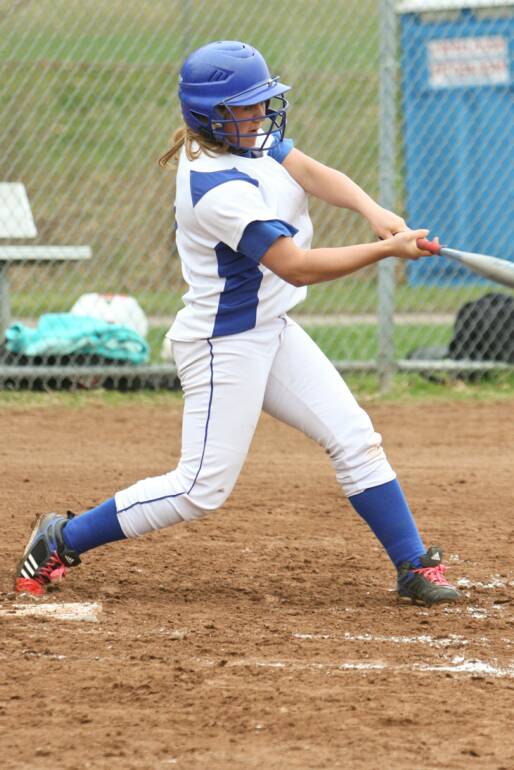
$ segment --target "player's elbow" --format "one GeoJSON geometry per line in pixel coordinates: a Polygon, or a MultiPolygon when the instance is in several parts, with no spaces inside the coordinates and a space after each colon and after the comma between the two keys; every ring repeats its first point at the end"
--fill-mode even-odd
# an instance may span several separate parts
{"type": "Polygon", "coordinates": [[[310,284],[308,267],[306,263],[306,253],[302,250],[296,249],[292,254],[288,254],[286,258],[273,260],[273,264],[268,265],[271,269],[279,275],[283,280],[297,288],[310,284]]]}
{"type": "Polygon", "coordinates": [[[282,269],[275,271],[284,281],[297,288],[299,288],[308,285],[308,281],[306,277],[301,270],[295,268],[291,268],[286,270],[282,269]]]}
{"type": "Polygon", "coordinates": [[[287,282],[298,288],[310,285],[315,281],[312,272],[306,263],[305,259],[299,260],[289,267],[286,276],[282,276],[287,282]]]}
{"type": "Polygon", "coordinates": [[[277,240],[264,256],[262,260],[263,265],[271,270],[282,279],[295,287],[302,287],[309,283],[307,272],[307,252],[297,247],[292,238],[282,237],[277,240]]]}
{"type": "Polygon", "coordinates": [[[290,274],[286,276],[282,276],[285,281],[295,287],[298,288],[308,285],[308,282],[303,275],[298,273],[290,274]]]}

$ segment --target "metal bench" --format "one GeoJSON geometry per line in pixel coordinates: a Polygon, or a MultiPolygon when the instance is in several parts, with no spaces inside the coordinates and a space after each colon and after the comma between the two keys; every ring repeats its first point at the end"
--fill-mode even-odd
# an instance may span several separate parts
{"type": "MultiPolygon", "coordinates": [[[[57,246],[35,245],[6,245],[0,247],[0,340],[10,322],[10,305],[8,269],[11,264],[44,264],[88,259],[93,255],[90,246],[57,246]]],[[[0,239],[33,238],[37,237],[37,230],[26,191],[24,185],[20,183],[5,183],[0,183],[0,239]]]]}

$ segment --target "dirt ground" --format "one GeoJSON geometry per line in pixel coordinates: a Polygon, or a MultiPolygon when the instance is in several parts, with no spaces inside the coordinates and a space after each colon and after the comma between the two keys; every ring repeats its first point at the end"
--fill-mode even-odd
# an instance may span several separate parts
{"type": "Polygon", "coordinates": [[[513,401],[365,403],[408,496],[427,545],[442,545],[452,581],[462,587],[463,597],[458,606],[429,609],[397,602],[393,569],[373,537],[340,493],[327,456],[309,440],[267,417],[261,420],[247,464],[233,495],[221,511],[205,519],[90,552],[46,601],[91,611],[88,621],[22,616],[12,591],[12,574],[36,512],[86,510],[141,477],[159,474],[174,466],[179,451],[181,403],[172,399],[156,402],[111,404],[95,399],[83,407],[10,407],[0,409],[2,482],[1,524],[5,551],[0,566],[0,764],[3,770],[162,770],[231,770],[238,768],[301,770],[324,768],[419,770],[514,768],[513,714],[514,694],[513,401]]]}

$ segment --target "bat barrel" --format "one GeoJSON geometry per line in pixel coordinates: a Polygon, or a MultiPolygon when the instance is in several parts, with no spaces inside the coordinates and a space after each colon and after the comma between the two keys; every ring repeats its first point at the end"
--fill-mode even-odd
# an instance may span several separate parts
{"type": "Polygon", "coordinates": [[[464,265],[474,272],[488,279],[509,287],[514,289],[514,263],[501,259],[487,255],[461,251],[459,250],[444,247],[440,249],[440,255],[455,260],[464,265]]]}

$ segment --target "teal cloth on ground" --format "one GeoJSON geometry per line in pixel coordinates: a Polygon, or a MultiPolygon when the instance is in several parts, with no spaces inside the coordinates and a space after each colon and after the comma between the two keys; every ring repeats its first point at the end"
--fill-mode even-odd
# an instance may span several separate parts
{"type": "Polygon", "coordinates": [[[138,364],[145,363],[149,357],[149,346],[145,339],[135,331],[127,327],[109,323],[92,317],[75,315],[71,313],[48,313],[41,316],[35,329],[20,323],[12,323],[5,332],[7,350],[28,356],[68,355],[77,353],[102,356],[110,359],[138,364]]]}

